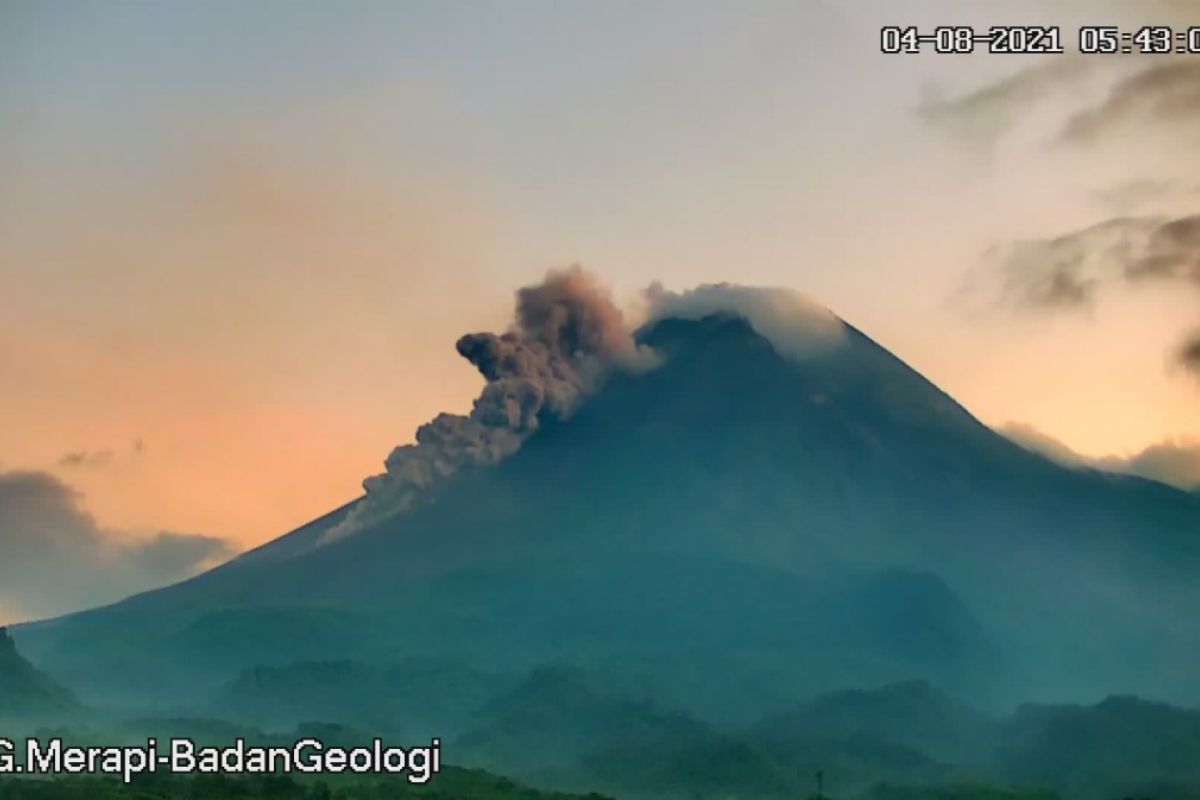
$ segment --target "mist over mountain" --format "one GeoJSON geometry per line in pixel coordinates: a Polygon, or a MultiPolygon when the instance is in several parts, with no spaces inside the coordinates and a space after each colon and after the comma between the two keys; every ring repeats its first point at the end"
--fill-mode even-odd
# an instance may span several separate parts
{"type": "Polygon", "coordinates": [[[521,441],[501,458],[461,459],[400,501],[362,514],[360,500],[198,578],[99,610],[21,628],[18,638],[41,665],[84,695],[127,704],[214,692],[249,669],[318,660],[394,663],[412,657],[451,660],[476,671],[518,673],[552,662],[602,666],[623,682],[645,686],[662,702],[706,720],[745,723],[823,692],[921,679],[995,709],[1023,700],[1097,700],[1111,693],[1137,693],[1187,703],[1200,699],[1192,664],[1200,646],[1197,629],[1200,497],[1150,480],[1061,466],[1002,437],[859,330],[789,294],[720,285],[678,295],[659,293],[648,322],[619,351],[653,354],[654,366],[629,368],[616,358],[590,373],[586,320],[602,318],[574,301],[551,299],[541,328],[528,319],[497,347],[541,347],[590,377],[568,403],[530,421],[519,414],[531,377],[552,375],[556,366],[481,368],[488,383],[480,402],[516,411],[521,441]]]}

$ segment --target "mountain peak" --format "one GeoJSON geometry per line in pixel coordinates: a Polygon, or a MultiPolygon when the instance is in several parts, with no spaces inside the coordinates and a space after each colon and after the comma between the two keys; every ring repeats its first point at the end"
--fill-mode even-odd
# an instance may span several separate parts
{"type": "Polygon", "coordinates": [[[667,291],[659,284],[654,284],[645,292],[650,308],[650,323],[670,318],[696,320],[708,317],[734,316],[742,318],[760,335],[767,339],[781,355],[795,359],[802,359],[831,350],[845,341],[847,325],[830,310],[802,293],[786,288],[749,286],[731,283],[704,284],[694,289],[679,293],[667,291]]]}

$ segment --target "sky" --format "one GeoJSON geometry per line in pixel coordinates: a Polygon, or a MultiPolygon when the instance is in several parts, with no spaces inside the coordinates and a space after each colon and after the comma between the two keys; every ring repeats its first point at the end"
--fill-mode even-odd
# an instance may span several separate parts
{"type": "MultiPolygon", "coordinates": [[[[63,518],[109,562],[161,565],[95,591],[161,582],[278,535],[355,497],[389,452],[439,411],[467,411],[482,379],[453,349],[461,333],[503,329],[516,291],[553,269],[578,262],[601,278],[636,320],[642,289],[655,280],[677,290],[717,281],[790,287],[808,294],[892,350],[991,425],[1080,459],[1200,484],[1200,350],[1194,350],[1200,318],[1200,190],[1200,77],[1193,62],[1169,56],[882,55],[881,24],[1061,24],[1070,45],[1080,24],[1200,23],[1183,3],[812,0],[808,2],[311,2],[0,1],[0,496],[42,497],[38,520],[63,518]]],[[[0,594],[0,618],[56,612],[0,594]]],[[[29,518],[10,501],[9,529],[29,518]]]]}

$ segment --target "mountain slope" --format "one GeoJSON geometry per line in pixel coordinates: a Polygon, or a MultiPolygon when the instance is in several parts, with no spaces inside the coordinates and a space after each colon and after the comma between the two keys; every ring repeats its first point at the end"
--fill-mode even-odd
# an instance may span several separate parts
{"type": "Polygon", "coordinates": [[[15,644],[5,628],[0,627],[0,718],[19,717],[34,717],[78,709],[78,703],[70,692],[32,666],[17,650],[15,644]]]}

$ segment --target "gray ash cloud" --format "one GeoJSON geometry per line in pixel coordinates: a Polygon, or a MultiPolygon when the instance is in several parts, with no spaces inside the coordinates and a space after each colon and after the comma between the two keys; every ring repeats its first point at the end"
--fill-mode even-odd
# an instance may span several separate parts
{"type": "Polygon", "coordinates": [[[364,480],[365,497],[343,523],[325,538],[341,537],[412,506],[438,482],[466,468],[493,465],[513,454],[545,419],[567,419],[585,397],[595,391],[614,370],[639,371],[652,367],[658,361],[652,352],[636,344],[622,314],[607,291],[592,275],[577,266],[549,272],[543,282],[517,291],[514,322],[505,334],[471,333],[457,340],[456,350],[479,370],[486,382],[469,415],[443,413],[418,429],[415,443],[395,448],[385,462],[386,472],[364,480]]]}

